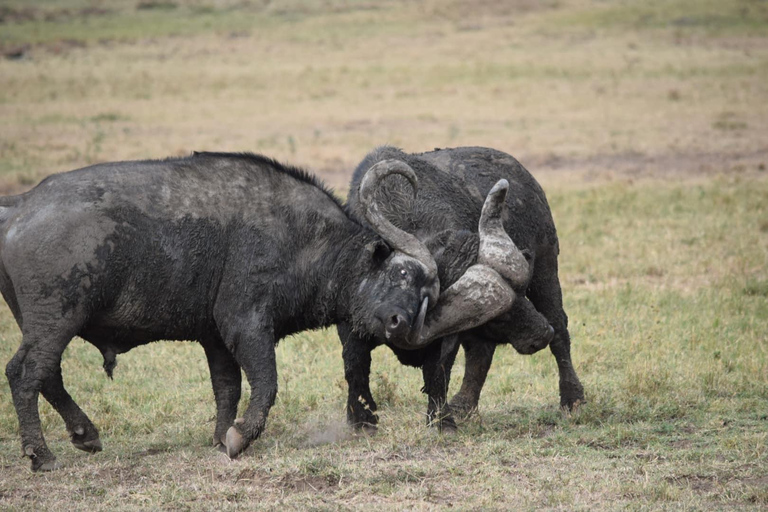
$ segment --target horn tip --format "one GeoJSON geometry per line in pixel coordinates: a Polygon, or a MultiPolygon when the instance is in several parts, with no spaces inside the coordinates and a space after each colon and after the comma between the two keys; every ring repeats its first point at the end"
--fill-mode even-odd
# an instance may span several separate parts
{"type": "Polygon", "coordinates": [[[508,180],[504,179],[500,179],[493,187],[489,193],[490,194],[492,194],[498,192],[502,190],[508,190],[509,186],[509,184],[508,180]]]}

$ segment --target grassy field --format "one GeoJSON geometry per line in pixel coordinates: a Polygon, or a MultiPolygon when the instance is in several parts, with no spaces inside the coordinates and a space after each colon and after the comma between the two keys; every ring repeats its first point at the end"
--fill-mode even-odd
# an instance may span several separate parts
{"type": "MultiPolygon", "coordinates": [[[[76,339],[63,356],[67,389],[100,428],[105,451],[90,457],[72,448],[60,417],[41,399],[44,433],[65,469],[49,474],[32,474],[20,454],[17,422],[6,380],[0,378],[0,509],[126,510],[131,509],[480,509],[645,510],[766,509],[768,502],[768,3],[760,0],[587,0],[261,1],[0,0],[0,164],[0,190],[8,194],[27,189],[45,175],[107,160],[165,157],[204,149],[259,152],[314,170],[343,195],[354,165],[374,146],[389,142],[412,152],[457,145],[489,145],[516,155],[540,180],[548,195],[561,238],[561,277],[573,341],[573,357],[589,402],[570,416],[558,410],[556,364],[548,351],[524,358],[508,347],[499,348],[477,414],[461,423],[459,434],[444,437],[425,427],[420,371],[400,366],[384,348],[374,352],[373,387],[380,406],[381,427],[375,436],[355,435],[344,426],[346,385],[335,331],[304,333],[284,340],[278,347],[279,394],[263,437],[234,462],[209,447],[215,410],[203,349],[192,343],[156,343],[120,356],[113,382],[104,375],[98,350],[76,339]]],[[[0,361],[5,365],[19,345],[19,331],[4,303],[0,308],[0,361]]],[[[464,366],[460,355],[451,390],[457,390],[464,366]]]]}

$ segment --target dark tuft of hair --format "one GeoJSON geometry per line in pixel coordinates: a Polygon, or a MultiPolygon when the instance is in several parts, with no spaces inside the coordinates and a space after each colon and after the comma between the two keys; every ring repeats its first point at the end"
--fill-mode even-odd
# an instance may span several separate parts
{"type": "Polygon", "coordinates": [[[221,158],[238,159],[252,164],[259,167],[268,167],[277,172],[286,174],[299,181],[307,183],[320,189],[338,205],[342,209],[344,208],[340,199],[334,194],[333,190],[324,183],[321,179],[311,172],[299,167],[284,164],[272,158],[259,154],[248,152],[202,152],[194,151],[192,157],[221,158]]]}

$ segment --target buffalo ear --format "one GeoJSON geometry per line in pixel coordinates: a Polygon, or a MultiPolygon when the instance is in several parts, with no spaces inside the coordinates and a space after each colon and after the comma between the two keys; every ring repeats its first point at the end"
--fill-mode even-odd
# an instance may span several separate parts
{"type": "Polygon", "coordinates": [[[389,245],[381,239],[367,243],[365,247],[366,252],[370,255],[372,263],[376,266],[380,265],[388,258],[392,251],[389,245]]]}

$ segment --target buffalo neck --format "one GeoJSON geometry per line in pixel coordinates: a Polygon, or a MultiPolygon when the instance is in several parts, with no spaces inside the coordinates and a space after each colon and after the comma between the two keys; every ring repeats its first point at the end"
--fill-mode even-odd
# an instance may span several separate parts
{"type": "Polygon", "coordinates": [[[293,259],[286,267],[286,285],[275,291],[279,294],[277,317],[282,317],[283,322],[276,323],[286,325],[285,332],[278,333],[280,337],[303,330],[326,327],[346,318],[359,267],[358,260],[363,251],[366,238],[373,238],[374,235],[364,233],[365,229],[347,218],[347,221],[324,229],[322,233],[297,233],[304,243],[297,246],[293,259]]]}

